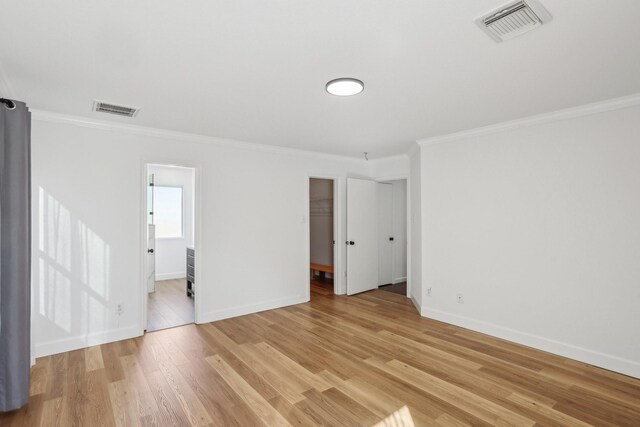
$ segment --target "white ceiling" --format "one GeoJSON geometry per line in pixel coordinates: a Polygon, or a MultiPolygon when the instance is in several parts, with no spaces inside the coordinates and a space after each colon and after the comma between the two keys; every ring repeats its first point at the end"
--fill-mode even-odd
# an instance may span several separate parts
{"type": "Polygon", "coordinates": [[[28,1],[0,0],[0,64],[7,94],[27,102],[32,108],[258,143],[355,156],[367,150],[373,158],[405,152],[415,140],[640,92],[640,0],[541,0],[554,18],[548,25],[515,39],[497,45],[472,22],[474,18],[506,2],[502,0],[305,0],[143,0],[28,1]],[[359,78],[366,84],[364,93],[345,99],[325,93],[325,82],[343,76],[359,78]],[[93,99],[142,107],[135,120],[91,112],[93,99]]]}

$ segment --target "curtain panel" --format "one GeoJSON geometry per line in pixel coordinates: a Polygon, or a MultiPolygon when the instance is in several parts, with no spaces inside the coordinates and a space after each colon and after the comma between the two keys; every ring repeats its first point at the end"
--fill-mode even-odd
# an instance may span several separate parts
{"type": "Polygon", "coordinates": [[[26,105],[21,102],[0,99],[0,274],[0,411],[8,411],[20,408],[28,402],[29,394],[30,358],[30,258],[31,254],[30,135],[31,125],[30,114],[26,105]]]}

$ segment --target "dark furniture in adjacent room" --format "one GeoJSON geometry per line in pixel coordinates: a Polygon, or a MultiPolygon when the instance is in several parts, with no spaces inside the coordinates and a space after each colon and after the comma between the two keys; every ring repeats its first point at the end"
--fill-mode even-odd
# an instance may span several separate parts
{"type": "Polygon", "coordinates": [[[186,295],[192,298],[195,294],[195,251],[193,247],[187,247],[186,252],[186,295]]]}

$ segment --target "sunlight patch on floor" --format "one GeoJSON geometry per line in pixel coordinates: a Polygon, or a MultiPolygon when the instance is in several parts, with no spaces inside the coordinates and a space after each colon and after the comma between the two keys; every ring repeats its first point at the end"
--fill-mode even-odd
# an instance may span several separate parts
{"type": "Polygon", "coordinates": [[[415,427],[411,414],[407,406],[404,406],[391,414],[386,418],[377,423],[372,427],[415,427]]]}

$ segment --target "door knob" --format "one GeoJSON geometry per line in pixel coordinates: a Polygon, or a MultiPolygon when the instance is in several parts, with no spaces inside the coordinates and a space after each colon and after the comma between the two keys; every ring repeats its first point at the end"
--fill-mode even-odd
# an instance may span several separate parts
{"type": "Polygon", "coordinates": [[[154,253],[154,249],[148,249],[148,253],[154,253]]]}

